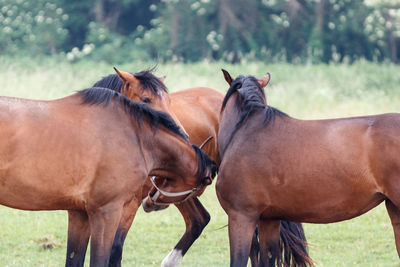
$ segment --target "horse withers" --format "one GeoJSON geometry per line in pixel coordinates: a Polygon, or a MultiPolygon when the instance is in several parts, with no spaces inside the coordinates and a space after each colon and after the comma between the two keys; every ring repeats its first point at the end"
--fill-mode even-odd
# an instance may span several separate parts
{"type": "Polygon", "coordinates": [[[229,217],[229,232],[231,256],[231,266],[246,266],[252,236],[256,223],[259,229],[259,239],[262,253],[261,262],[267,266],[272,266],[276,260],[280,220],[288,220],[313,223],[331,223],[353,218],[366,212],[384,201],[393,226],[398,253],[400,253],[400,114],[392,114],[324,120],[297,120],[266,104],[264,91],[257,80],[251,76],[238,76],[235,80],[225,71],[225,78],[230,86],[223,103],[218,140],[222,160],[216,188],[219,201],[229,217]]]}
{"type": "Polygon", "coordinates": [[[197,147],[190,145],[181,129],[167,114],[137,103],[114,91],[102,88],[90,88],[61,99],[50,101],[39,101],[7,97],[0,97],[0,204],[14,208],[26,210],[69,210],[69,220],[68,240],[66,265],[71,266],[83,265],[87,242],[91,235],[91,266],[107,266],[113,240],[125,206],[131,206],[131,216],[134,217],[142,198],[142,186],[149,175],[163,177],[168,181],[161,188],[166,191],[182,191],[192,188],[200,188],[209,183],[216,166],[197,147]]]}

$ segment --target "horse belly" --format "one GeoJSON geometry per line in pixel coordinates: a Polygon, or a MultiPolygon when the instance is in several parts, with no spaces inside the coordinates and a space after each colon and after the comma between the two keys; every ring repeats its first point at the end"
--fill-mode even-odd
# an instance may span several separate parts
{"type": "Polygon", "coordinates": [[[280,207],[277,217],[280,217],[284,219],[303,222],[312,223],[330,223],[337,222],[354,218],[363,214],[375,207],[379,204],[384,200],[383,196],[379,194],[374,194],[369,198],[362,201],[357,201],[355,204],[352,198],[351,200],[338,203],[320,203],[312,205],[305,204],[301,206],[296,205],[293,207],[286,208],[284,212],[282,212],[282,207],[280,207]]]}
{"type": "Polygon", "coordinates": [[[265,189],[268,195],[263,214],[264,217],[279,217],[290,220],[313,223],[328,223],[341,221],[353,218],[362,214],[375,207],[385,199],[384,195],[379,192],[374,183],[369,182],[369,179],[364,177],[357,179],[355,178],[351,179],[336,177],[332,177],[328,179],[320,179],[317,183],[315,178],[314,183],[302,184],[298,183],[290,186],[284,186],[273,189],[270,187],[265,189]]]}
{"type": "Polygon", "coordinates": [[[7,129],[2,128],[0,132],[0,166],[0,204],[14,208],[26,210],[35,210],[80,209],[84,208],[82,193],[85,187],[80,183],[75,182],[82,176],[82,168],[77,170],[75,162],[69,162],[67,148],[63,151],[45,144],[44,140],[48,141],[50,138],[46,136],[38,136],[33,133],[24,138],[23,129],[13,131],[9,128],[7,129]],[[75,185],[80,185],[80,189],[75,185]]]}
{"type": "Polygon", "coordinates": [[[37,174],[34,170],[30,173],[14,171],[12,169],[4,170],[4,169],[0,171],[0,204],[13,208],[25,210],[40,210],[79,209],[81,210],[85,208],[84,195],[78,190],[74,190],[67,185],[61,186],[55,181],[61,174],[50,174],[56,179],[47,179],[51,176],[37,174]]]}

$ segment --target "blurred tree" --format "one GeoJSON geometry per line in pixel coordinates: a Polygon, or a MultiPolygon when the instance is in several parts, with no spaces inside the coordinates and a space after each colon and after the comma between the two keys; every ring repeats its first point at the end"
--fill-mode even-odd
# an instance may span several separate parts
{"type": "Polygon", "coordinates": [[[64,51],[71,60],[90,57],[99,60],[132,60],[132,58],[156,58],[164,60],[195,61],[205,58],[233,62],[244,60],[285,61],[297,63],[308,62],[352,62],[361,58],[377,61],[389,60],[393,62],[400,62],[400,0],[365,0],[361,1],[341,0],[213,0],[89,0],[85,1],[51,0],[26,1],[20,0],[0,0],[0,52],[12,54],[21,49],[28,54],[49,54],[64,51]],[[120,56],[110,57],[116,50],[120,56]]]}
{"type": "Polygon", "coordinates": [[[32,1],[12,0],[0,0],[0,54],[10,53],[11,54],[50,54],[60,52],[62,46],[68,35],[68,31],[64,25],[69,17],[60,6],[57,1],[53,3],[43,0],[32,1]]]}

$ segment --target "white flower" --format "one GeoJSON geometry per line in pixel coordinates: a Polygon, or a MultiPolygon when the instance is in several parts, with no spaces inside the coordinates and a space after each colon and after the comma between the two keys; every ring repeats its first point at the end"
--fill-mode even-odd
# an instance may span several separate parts
{"type": "Polygon", "coordinates": [[[157,6],[155,4],[151,4],[153,5],[150,5],[149,10],[153,12],[157,10],[157,6]]]}
{"type": "Polygon", "coordinates": [[[199,2],[195,2],[191,5],[191,9],[194,10],[198,9],[200,7],[200,3],[199,2]]]}
{"type": "Polygon", "coordinates": [[[75,57],[73,54],[74,53],[68,52],[66,55],[67,60],[69,61],[73,61],[75,57]]]}

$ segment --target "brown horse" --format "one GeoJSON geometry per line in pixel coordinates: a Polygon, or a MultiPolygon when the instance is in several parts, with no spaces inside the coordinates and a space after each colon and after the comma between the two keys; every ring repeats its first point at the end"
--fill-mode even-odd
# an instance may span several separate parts
{"type": "MultiPolygon", "coordinates": [[[[149,71],[142,71],[134,74],[117,70],[116,71],[118,75],[114,74],[109,75],[94,84],[94,86],[105,87],[122,93],[132,100],[143,103],[155,109],[166,111],[174,117],[180,125],[184,124],[184,127],[188,127],[189,140],[194,144],[200,145],[210,136],[214,137],[201,149],[215,162],[219,163],[219,155],[216,142],[219,122],[219,113],[223,98],[222,94],[212,89],[203,87],[189,89],[167,95],[167,89],[163,83],[163,79],[158,78],[149,71]]],[[[176,205],[185,220],[186,230],[180,240],[175,247],[164,260],[162,266],[175,266],[180,262],[183,256],[194,242],[198,238],[210,219],[210,215],[201,203],[196,196],[176,205]]],[[[110,266],[121,266],[123,244],[133,220],[129,206],[127,206],[123,215],[115,237],[110,262],[110,266]]],[[[166,205],[155,205],[148,197],[149,194],[155,193],[153,185],[148,179],[142,188],[143,200],[143,208],[148,212],[165,208],[172,202],[178,202],[183,198],[178,198],[159,196],[157,201],[166,205]]]]}
{"type": "MultiPolygon", "coordinates": [[[[178,91],[170,94],[170,106],[169,111],[174,113],[180,122],[188,132],[190,141],[194,144],[200,145],[211,136],[213,138],[205,145],[203,149],[209,157],[218,163],[220,162],[218,148],[216,140],[219,124],[219,114],[223,99],[223,95],[213,89],[201,87],[178,91]]],[[[184,202],[179,204],[175,204],[181,213],[185,221],[186,227],[186,231],[175,247],[162,262],[162,266],[176,266],[190,247],[199,236],[204,228],[208,223],[210,219],[210,215],[200,202],[197,197],[193,197],[184,202]]],[[[123,92],[135,101],[142,101],[144,93],[147,89],[147,98],[149,98],[149,91],[157,95],[157,86],[153,86],[151,89],[145,86],[149,84],[157,84],[157,81],[151,82],[149,80],[158,79],[149,72],[142,72],[133,74],[117,71],[122,80],[120,80],[117,75],[112,74],[95,83],[95,86],[104,86],[119,92],[124,90],[122,88],[127,88],[125,82],[138,77],[143,81],[143,76],[149,79],[144,83],[138,83],[130,82],[130,84],[136,84],[137,87],[131,86],[123,92]]],[[[304,232],[300,223],[282,222],[281,235],[282,244],[297,244],[303,249],[291,251],[295,257],[299,257],[303,254],[307,255],[304,232]]],[[[113,252],[111,258],[110,266],[120,266],[121,262],[123,244],[127,233],[131,224],[129,209],[126,209],[126,219],[121,221],[113,246],[113,252]]],[[[148,196],[153,196],[157,192],[148,180],[143,189],[143,206],[146,211],[158,210],[167,207],[167,205],[155,205],[148,196]]],[[[253,243],[251,259],[253,266],[256,266],[258,261],[258,243],[256,235],[253,243]]],[[[155,101],[147,101],[146,104],[156,109],[164,108],[155,101]]],[[[174,198],[169,198],[167,204],[174,202],[174,198]]],[[[285,248],[286,252],[292,247],[288,245],[285,248]]],[[[158,198],[157,202],[162,201],[158,198]]]]}
{"type": "Polygon", "coordinates": [[[172,192],[192,188],[199,190],[211,180],[217,166],[198,148],[190,145],[181,129],[166,113],[154,110],[145,105],[137,103],[118,93],[108,89],[90,88],[79,92],[68,97],[52,101],[38,101],[6,97],[0,97],[0,204],[14,208],[28,210],[69,210],[69,224],[74,225],[74,229],[69,228],[67,256],[66,265],[74,265],[83,264],[83,260],[75,257],[82,250],[86,251],[86,245],[80,247],[75,244],[87,243],[89,235],[91,236],[91,266],[108,266],[113,240],[125,206],[130,205],[133,218],[142,198],[142,186],[148,176],[160,176],[167,180],[161,189],[172,192]],[[71,246],[78,250],[70,250],[71,246]]]}
{"type": "MultiPolygon", "coordinates": [[[[230,87],[224,99],[218,139],[222,162],[216,187],[219,201],[229,217],[229,233],[231,257],[231,266],[246,266],[253,230],[258,223],[260,245],[262,252],[262,265],[273,266],[275,262],[279,236],[279,220],[288,220],[315,223],[331,223],[353,218],[366,212],[384,201],[393,226],[397,250],[400,256],[400,114],[394,114],[323,120],[301,120],[295,119],[266,104],[264,90],[253,76],[240,76],[233,80],[228,72],[223,72],[230,87]]],[[[269,75],[265,75],[265,80],[269,80],[269,75]]]]}

